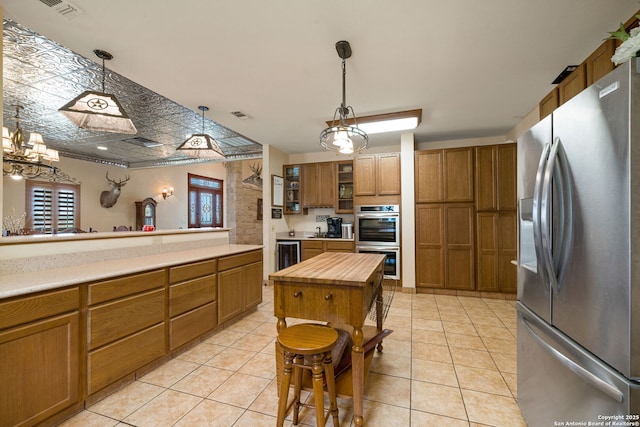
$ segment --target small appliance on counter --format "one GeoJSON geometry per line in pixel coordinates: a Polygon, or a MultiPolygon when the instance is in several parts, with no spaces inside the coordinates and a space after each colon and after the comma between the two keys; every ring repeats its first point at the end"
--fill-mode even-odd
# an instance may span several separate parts
{"type": "Polygon", "coordinates": [[[353,239],[353,223],[343,223],[341,227],[342,229],[342,238],[351,239],[353,239]]]}
{"type": "Polygon", "coordinates": [[[327,220],[327,229],[326,238],[342,238],[342,218],[338,217],[328,217],[327,220]]]}

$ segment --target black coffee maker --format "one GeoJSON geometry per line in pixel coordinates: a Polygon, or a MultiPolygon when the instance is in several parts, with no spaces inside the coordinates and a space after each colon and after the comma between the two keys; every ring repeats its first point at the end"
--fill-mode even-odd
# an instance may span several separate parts
{"type": "Polygon", "coordinates": [[[328,217],[327,220],[327,232],[326,237],[331,238],[342,238],[342,218],[338,217],[328,217]]]}

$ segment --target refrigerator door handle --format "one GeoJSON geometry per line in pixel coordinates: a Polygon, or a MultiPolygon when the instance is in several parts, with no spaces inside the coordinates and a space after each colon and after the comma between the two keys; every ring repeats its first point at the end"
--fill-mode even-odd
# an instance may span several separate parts
{"type": "Polygon", "coordinates": [[[543,263],[550,286],[556,294],[558,290],[557,285],[557,279],[554,267],[551,237],[550,217],[552,198],[552,178],[557,174],[555,160],[557,155],[558,145],[552,143],[546,163],[544,173],[542,180],[540,202],[540,215],[541,241],[540,239],[541,253],[544,261],[543,263]]]}
{"type": "Polygon", "coordinates": [[[521,313],[519,313],[524,325],[533,338],[548,352],[567,368],[575,374],[591,384],[596,388],[614,400],[621,403],[625,395],[613,385],[605,381],[576,363],[567,357],[548,343],[531,328],[525,316],[521,313]]]}
{"type": "Polygon", "coordinates": [[[573,202],[572,185],[569,164],[560,139],[557,137],[553,144],[557,146],[557,160],[554,175],[556,178],[558,194],[558,200],[560,200],[560,210],[559,238],[557,251],[554,255],[554,265],[557,279],[556,284],[557,285],[556,292],[559,292],[562,286],[567,269],[568,260],[569,260],[573,243],[573,202]]]}
{"type": "Polygon", "coordinates": [[[549,290],[547,275],[547,268],[545,265],[545,259],[543,255],[543,249],[541,245],[543,237],[542,212],[542,195],[544,175],[548,164],[548,158],[551,148],[551,144],[547,143],[544,147],[540,159],[536,175],[533,198],[532,213],[532,217],[534,240],[534,244],[536,256],[536,261],[539,268],[537,269],[541,277],[545,290],[549,290]]]}
{"type": "Polygon", "coordinates": [[[541,213],[542,253],[550,285],[556,295],[560,292],[566,271],[572,245],[573,236],[572,217],[573,212],[572,197],[572,187],[567,159],[560,138],[555,138],[549,154],[543,180],[540,211],[541,213]],[[551,211],[550,206],[552,202],[552,189],[556,191],[556,199],[558,203],[554,204],[553,210],[556,214],[557,223],[553,237],[551,223],[554,217],[548,217],[551,211]]]}

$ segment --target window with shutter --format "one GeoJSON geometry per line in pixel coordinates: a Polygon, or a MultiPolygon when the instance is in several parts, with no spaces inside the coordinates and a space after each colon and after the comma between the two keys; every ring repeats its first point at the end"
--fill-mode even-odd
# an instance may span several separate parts
{"type": "Polygon", "coordinates": [[[80,190],[79,185],[75,185],[27,180],[26,185],[26,202],[27,222],[26,227],[47,234],[55,234],[66,229],[79,228],[79,196],[80,190]]]}

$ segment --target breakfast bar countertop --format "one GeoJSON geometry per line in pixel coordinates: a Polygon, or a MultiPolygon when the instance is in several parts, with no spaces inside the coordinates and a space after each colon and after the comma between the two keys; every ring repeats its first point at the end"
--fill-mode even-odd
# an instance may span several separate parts
{"type": "Polygon", "coordinates": [[[212,247],[147,255],[123,259],[117,259],[38,271],[8,274],[0,271],[0,299],[68,286],[161,268],[202,260],[216,258],[261,249],[263,245],[248,245],[226,244],[212,247]]]}

